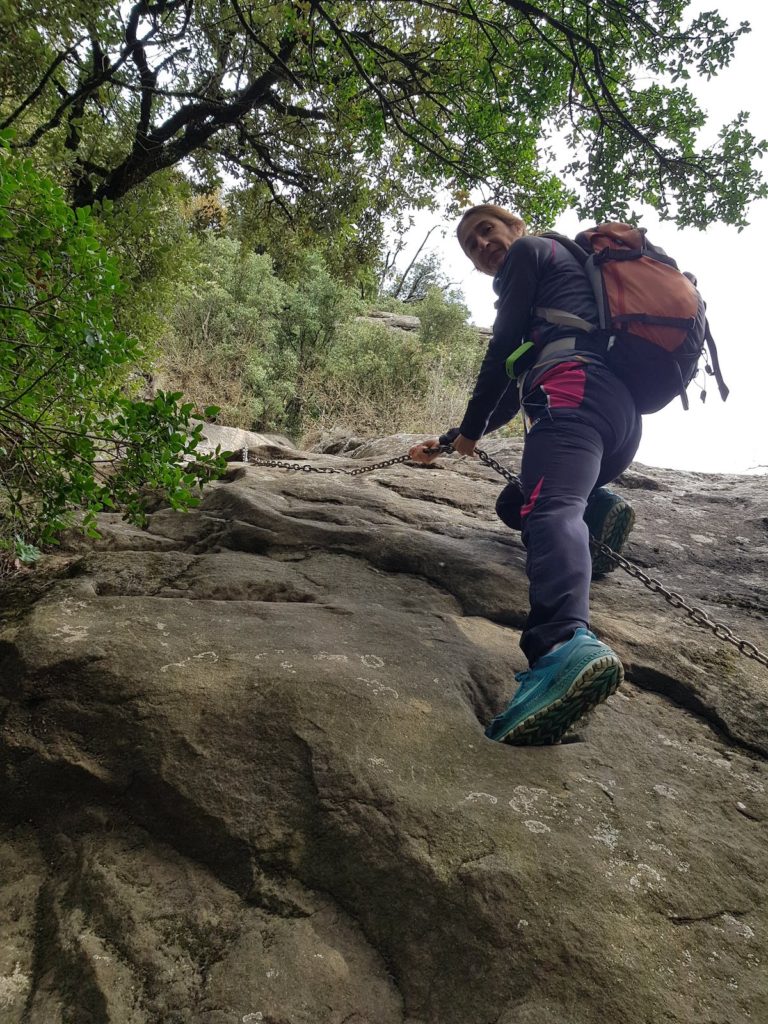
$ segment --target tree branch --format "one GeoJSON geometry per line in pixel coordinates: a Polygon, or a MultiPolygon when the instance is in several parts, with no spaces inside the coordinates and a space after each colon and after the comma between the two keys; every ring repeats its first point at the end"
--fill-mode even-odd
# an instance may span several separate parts
{"type": "Polygon", "coordinates": [[[101,185],[85,197],[82,193],[75,197],[76,205],[107,199],[116,199],[160,169],[174,165],[207,143],[208,139],[224,127],[234,125],[249,111],[264,103],[272,87],[280,80],[282,67],[296,45],[295,36],[287,36],[282,41],[276,62],[243,90],[237,98],[227,104],[201,103],[189,104],[180,108],[159,128],[149,133],[142,149],[133,149],[129,156],[105,178],[101,185]],[[171,141],[182,130],[181,138],[171,141]]]}
{"type": "Polygon", "coordinates": [[[77,47],[84,42],[87,36],[81,36],[72,46],[58,54],[43,76],[38,85],[24,100],[4,121],[0,122],[0,130],[6,129],[15,122],[24,111],[40,97],[52,75],[59,66],[70,56],[77,51],[77,47]]]}
{"type": "Polygon", "coordinates": [[[401,291],[407,276],[427,242],[430,236],[437,227],[437,225],[433,225],[429,230],[420,245],[401,277],[399,282],[393,293],[393,297],[397,298],[401,291]]]}

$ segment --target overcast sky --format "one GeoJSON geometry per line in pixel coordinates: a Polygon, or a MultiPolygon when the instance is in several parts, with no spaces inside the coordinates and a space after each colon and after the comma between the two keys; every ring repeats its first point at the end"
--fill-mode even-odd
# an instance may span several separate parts
{"type": "MultiPolygon", "coordinates": [[[[651,238],[675,258],[680,268],[694,272],[707,305],[710,324],[718,349],[722,370],[731,393],[726,403],[721,402],[714,379],[708,377],[708,398],[702,406],[695,383],[689,389],[690,411],[685,412],[679,402],[644,420],[644,438],[636,460],[649,465],[709,472],[768,472],[768,200],[752,207],[749,227],[742,231],[717,225],[702,232],[692,230],[677,231],[670,223],[661,224],[651,215],[643,220],[651,238]]],[[[732,67],[710,82],[691,82],[691,87],[710,116],[710,129],[715,130],[743,109],[750,111],[750,129],[759,138],[768,138],[768,100],[765,84],[765,66],[768,49],[768,3],[764,0],[722,0],[708,4],[719,9],[732,25],[748,19],[753,31],[739,42],[732,67]]],[[[439,248],[448,273],[464,293],[474,323],[491,326],[494,314],[491,279],[475,272],[461,254],[451,229],[439,248]]],[[[562,217],[555,227],[573,237],[580,225],[573,214],[562,217]]],[[[424,235],[421,217],[412,237],[417,245],[424,235]]],[[[436,431],[448,425],[435,424],[436,431]]],[[[763,171],[768,174],[768,158],[763,171]]]]}

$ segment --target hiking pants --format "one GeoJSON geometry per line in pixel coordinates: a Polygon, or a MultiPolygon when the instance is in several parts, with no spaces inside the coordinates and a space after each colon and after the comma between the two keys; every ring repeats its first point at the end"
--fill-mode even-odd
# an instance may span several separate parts
{"type": "Polygon", "coordinates": [[[531,665],[554,644],[569,639],[578,626],[588,627],[591,566],[588,528],[583,518],[588,497],[595,488],[613,480],[630,465],[640,443],[642,422],[626,386],[603,365],[564,361],[546,372],[523,398],[523,409],[532,424],[526,436],[521,467],[522,492],[512,483],[501,492],[496,508],[501,520],[514,528],[522,528],[522,540],[527,550],[526,569],[529,580],[530,613],[519,644],[531,665]]]}

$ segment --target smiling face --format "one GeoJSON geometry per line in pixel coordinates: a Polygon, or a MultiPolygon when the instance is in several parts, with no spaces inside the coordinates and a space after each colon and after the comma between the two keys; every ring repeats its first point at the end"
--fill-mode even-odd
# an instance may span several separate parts
{"type": "Polygon", "coordinates": [[[479,271],[493,277],[500,268],[510,247],[523,233],[523,228],[515,224],[510,224],[487,212],[480,211],[469,215],[461,222],[458,237],[462,249],[479,271]]]}

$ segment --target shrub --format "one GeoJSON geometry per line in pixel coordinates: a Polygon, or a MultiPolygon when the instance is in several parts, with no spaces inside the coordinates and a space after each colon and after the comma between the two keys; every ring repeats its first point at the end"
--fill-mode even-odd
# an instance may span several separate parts
{"type": "Polygon", "coordinates": [[[430,289],[424,299],[413,307],[413,311],[420,319],[420,337],[425,351],[429,353],[431,361],[440,367],[440,373],[447,385],[470,390],[474,382],[486,348],[486,340],[467,322],[469,313],[463,303],[437,289],[430,289]]]}
{"type": "MultiPolygon", "coordinates": [[[[315,380],[328,379],[330,368],[334,362],[334,352],[350,329],[351,320],[362,308],[361,301],[350,287],[333,278],[320,254],[311,251],[303,257],[300,275],[291,289],[279,322],[278,343],[284,374],[293,384],[293,394],[286,408],[284,426],[290,431],[297,431],[308,414],[307,402],[315,380]]],[[[338,348],[343,360],[343,351],[349,352],[349,346],[338,348]]]]}
{"type": "Polygon", "coordinates": [[[372,434],[399,432],[438,432],[460,421],[485,349],[485,340],[467,322],[467,310],[455,296],[433,287],[420,302],[405,305],[388,299],[385,306],[420,317],[419,331],[395,330],[357,318],[363,307],[354,289],[333,277],[320,254],[310,251],[295,256],[293,282],[278,280],[268,255],[257,255],[235,241],[207,233],[199,242],[194,270],[187,283],[180,286],[167,318],[167,329],[162,342],[161,377],[200,404],[219,404],[223,422],[249,429],[304,435],[306,443],[328,430],[372,434]]]}
{"type": "Polygon", "coordinates": [[[144,488],[160,489],[174,507],[186,507],[197,502],[195,486],[222,465],[220,459],[201,457],[198,470],[184,467],[183,456],[195,453],[201,427],[191,428],[192,404],[181,402],[181,394],[159,394],[151,401],[131,400],[123,387],[128,374],[144,356],[137,338],[115,330],[112,309],[120,284],[115,262],[101,244],[97,225],[88,208],[70,209],[60,188],[8,149],[9,134],[0,133],[0,238],[3,244],[0,280],[0,547],[28,560],[35,545],[52,542],[80,509],[82,528],[93,534],[96,513],[103,508],[120,509],[138,522],[144,517],[144,488]]]}
{"type": "Polygon", "coordinates": [[[308,382],[322,376],[335,342],[361,305],[353,289],[331,277],[320,254],[309,252],[301,256],[301,272],[291,285],[275,277],[270,256],[255,254],[234,240],[207,234],[200,243],[198,266],[189,284],[180,287],[177,298],[168,315],[168,329],[161,341],[160,376],[199,403],[214,402],[221,407],[221,419],[230,425],[263,431],[276,430],[295,432],[304,416],[308,382]]]}
{"type": "Polygon", "coordinates": [[[196,254],[196,264],[187,283],[181,286],[168,312],[166,330],[160,342],[159,376],[199,405],[215,404],[220,407],[222,422],[249,429],[264,429],[281,421],[291,394],[289,383],[284,377],[277,341],[278,317],[287,299],[287,287],[274,277],[270,256],[250,253],[236,241],[208,234],[201,239],[196,254]]]}
{"type": "Polygon", "coordinates": [[[421,400],[427,385],[427,372],[418,336],[414,333],[389,329],[383,325],[362,321],[354,321],[341,328],[324,365],[308,376],[304,386],[304,415],[302,426],[309,437],[330,429],[358,434],[390,433],[401,429],[401,422],[421,400]]]}

